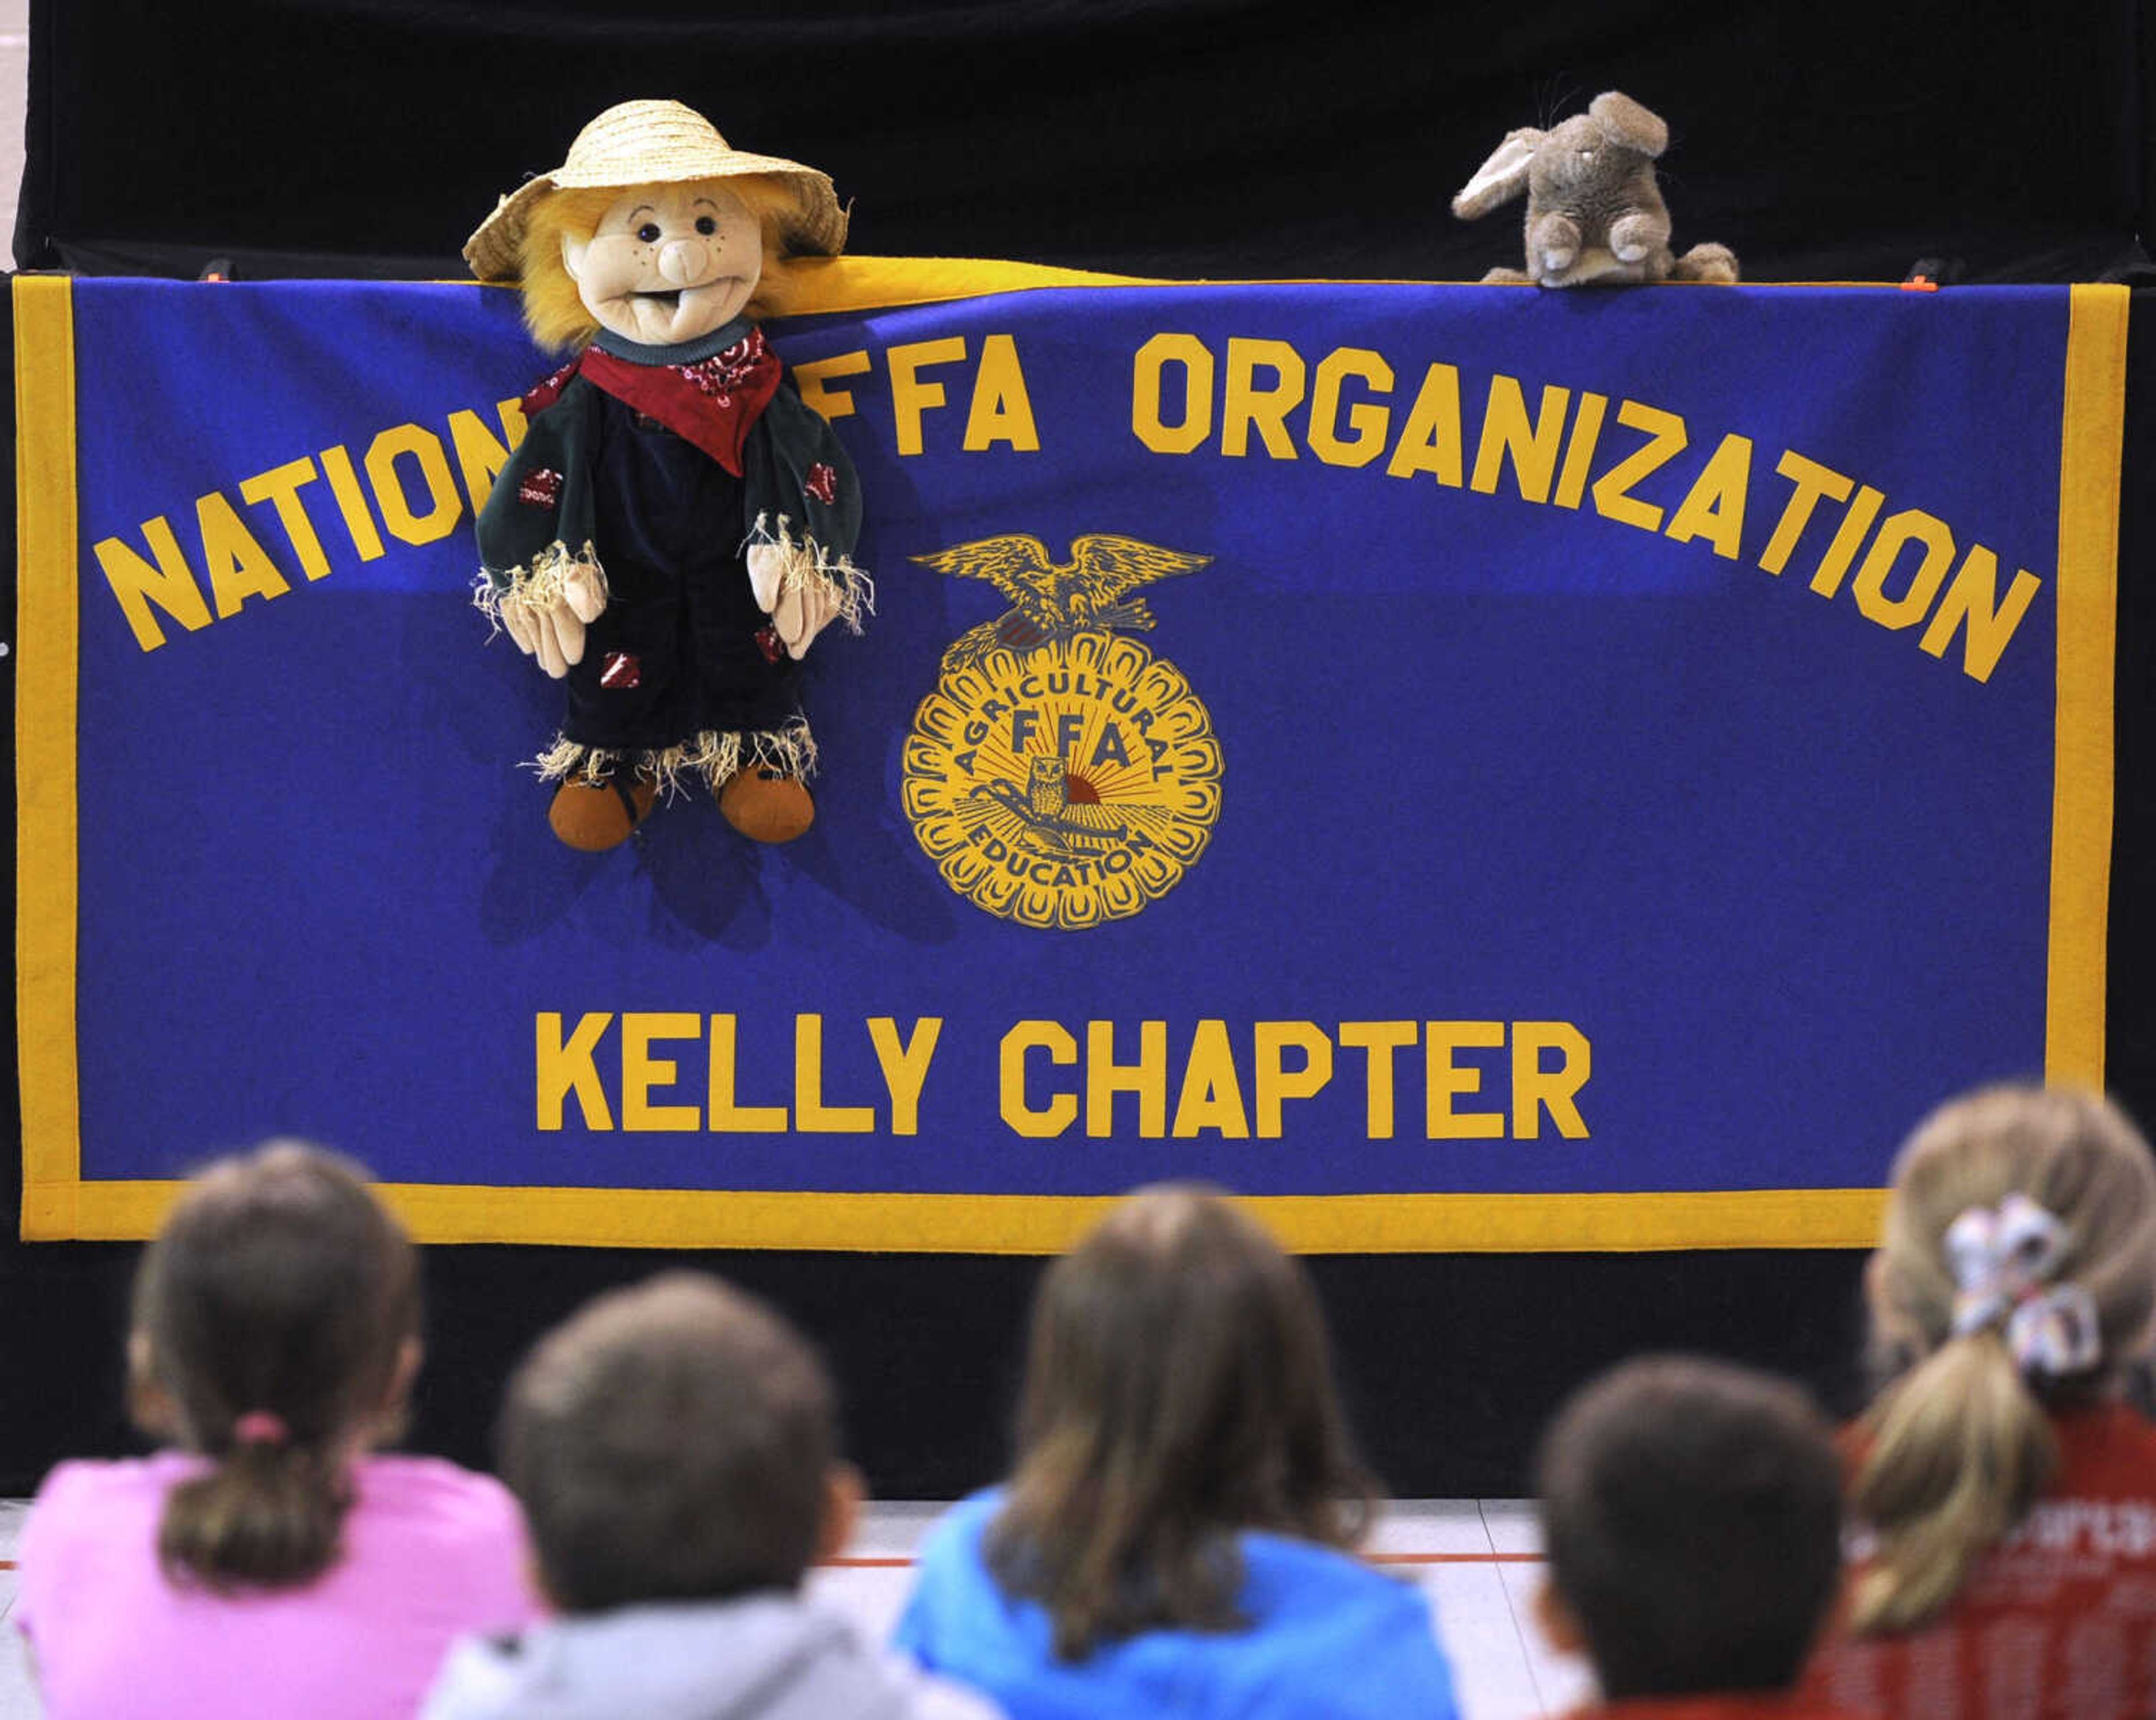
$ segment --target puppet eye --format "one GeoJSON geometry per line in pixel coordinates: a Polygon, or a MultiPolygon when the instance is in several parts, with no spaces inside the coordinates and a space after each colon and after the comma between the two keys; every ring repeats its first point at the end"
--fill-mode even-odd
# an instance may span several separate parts
{"type": "Polygon", "coordinates": [[[640,240],[647,244],[656,242],[661,236],[662,229],[657,223],[648,222],[637,228],[635,236],[640,240]]]}
{"type": "Polygon", "coordinates": [[[714,218],[707,215],[698,218],[696,223],[696,230],[701,234],[706,236],[713,234],[716,230],[717,224],[714,218]]]}

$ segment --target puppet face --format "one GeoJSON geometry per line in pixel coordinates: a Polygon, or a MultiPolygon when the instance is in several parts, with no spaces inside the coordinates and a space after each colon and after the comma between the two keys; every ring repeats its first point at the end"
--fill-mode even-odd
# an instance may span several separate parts
{"type": "Polygon", "coordinates": [[[759,221],[721,180],[636,187],[613,203],[588,238],[562,237],[562,262],[584,305],[603,328],[626,339],[649,345],[680,344],[715,331],[742,311],[758,283],[763,263],[759,221]]]}

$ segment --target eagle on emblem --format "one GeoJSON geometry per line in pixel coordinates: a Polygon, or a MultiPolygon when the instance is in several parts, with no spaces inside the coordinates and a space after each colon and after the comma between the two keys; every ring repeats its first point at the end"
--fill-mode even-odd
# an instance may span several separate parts
{"type": "Polygon", "coordinates": [[[988,581],[1011,600],[1011,608],[961,635],[944,654],[947,668],[975,665],[997,646],[1023,652],[1081,634],[1123,629],[1149,631],[1158,624],[1146,602],[1127,594],[1152,582],[1190,572],[1209,563],[1213,557],[1179,552],[1122,536],[1095,533],[1072,540],[1069,562],[1055,563],[1041,540],[1029,535],[1010,534],[971,542],[910,559],[947,575],[988,581]]]}

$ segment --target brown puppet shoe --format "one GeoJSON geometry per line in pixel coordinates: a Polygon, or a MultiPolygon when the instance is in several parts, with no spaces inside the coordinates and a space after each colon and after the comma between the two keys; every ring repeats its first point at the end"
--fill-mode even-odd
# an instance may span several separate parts
{"type": "Polygon", "coordinates": [[[649,814],[657,795],[657,783],[648,777],[617,775],[595,784],[578,779],[562,783],[550,806],[548,821],[556,836],[567,846],[583,852],[604,852],[625,842],[649,814]]]}
{"type": "Polygon", "coordinates": [[[791,841],[803,834],[814,821],[814,804],[808,790],[799,779],[753,763],[737,773],[719,788],[717,797],[721,816],[737,831],[755,842],[776,845],[791,841]]]}

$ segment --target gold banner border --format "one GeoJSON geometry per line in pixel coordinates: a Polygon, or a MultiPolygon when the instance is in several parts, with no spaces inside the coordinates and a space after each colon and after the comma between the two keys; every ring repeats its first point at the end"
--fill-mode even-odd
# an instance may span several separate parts
{"type": "MultiPolygon", "coordinates": [[[[153,1235],[179,1183],[82,1180],[75,1009],[77,550],[72,285],[62,277],[14,279],[18,545],[17,966],[24,1176],[21,1215],[23,1240],[136,1240],[153,1235]]],[[[2057,713],[2046,1057],[2047,1078],[2101,1086],[2112,788],[2116,524],[2128,293],[2123,286],[2071,289],[2060,486],[2057,713]]],[[[384,1184],[383,1190],[421,1242],[1035,1254],[1065,1248],[1113,1198],[384,1184]]],[[[1514,1195],[1414,1194],[1245,1198],[1290,1246],[1307,1253],[1618,1251],[1717,1248],[1856,1248],[1875,1241],[1884,1191],[1860,1189],[1514,1195]]],[[[852,259],[808,270],[789,309],[796,315],[889,308],[1008,290],[1169,284],[996,261],[852,259]]]]}

